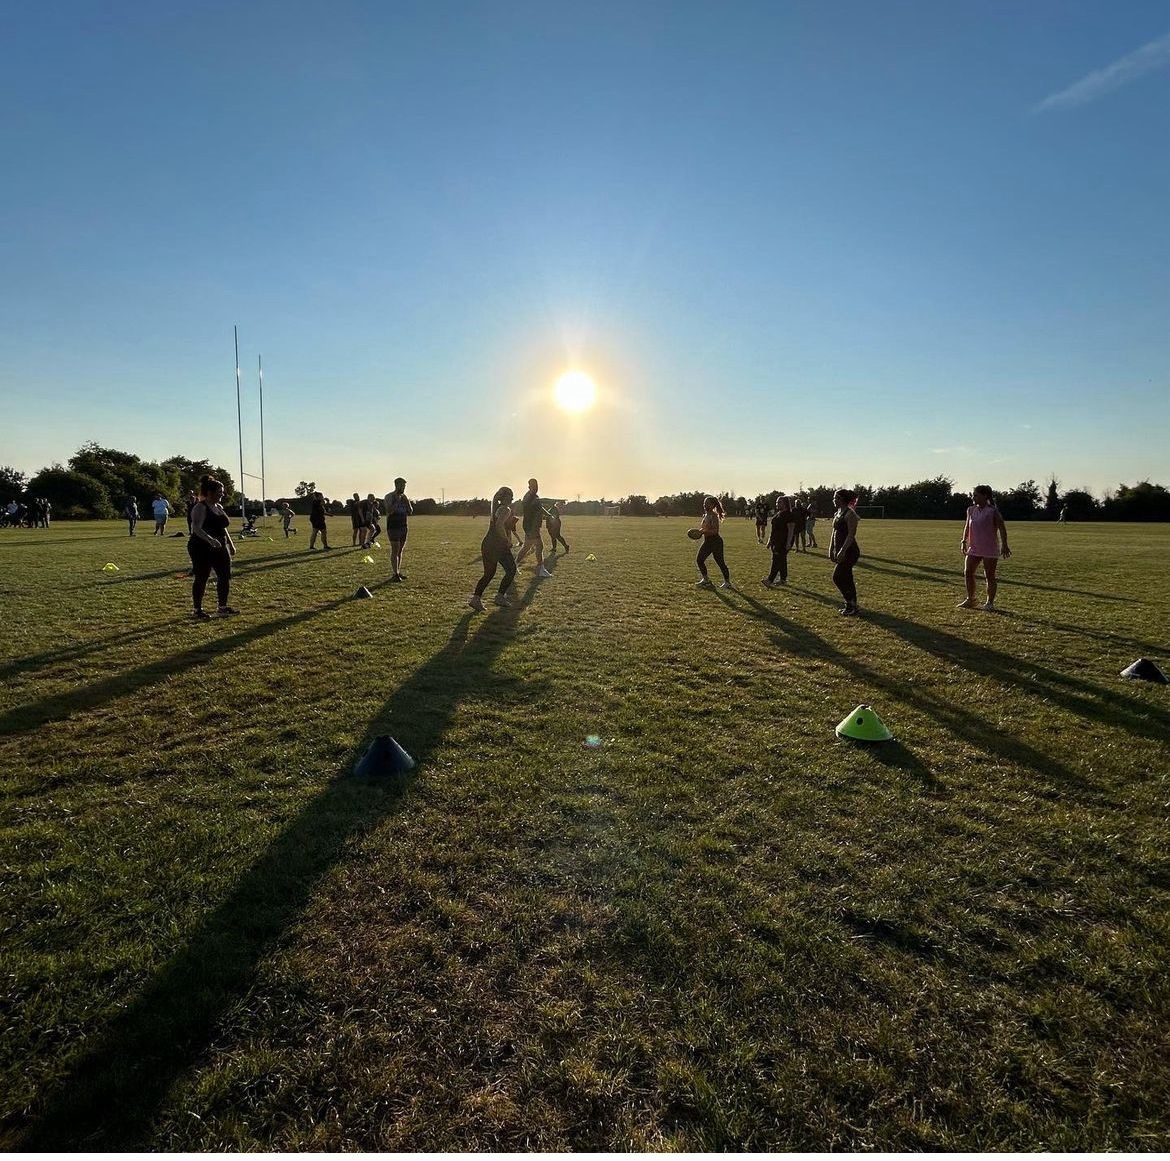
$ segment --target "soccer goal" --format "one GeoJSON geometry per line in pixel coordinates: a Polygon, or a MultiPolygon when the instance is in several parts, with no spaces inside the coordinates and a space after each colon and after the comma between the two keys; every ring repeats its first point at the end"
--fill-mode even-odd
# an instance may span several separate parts
{"type": "Polygon", "coordinates": [[[884,518],[884,506],[874,505],[858,505],[855,510],[858,516],[863,519],[884,518]]]}
{"type": "Polygon", "coordinates": [[[602,507],[602,515],[606,517],[617,517],[621,515],[620,505],[606,505],[602,507]]]}

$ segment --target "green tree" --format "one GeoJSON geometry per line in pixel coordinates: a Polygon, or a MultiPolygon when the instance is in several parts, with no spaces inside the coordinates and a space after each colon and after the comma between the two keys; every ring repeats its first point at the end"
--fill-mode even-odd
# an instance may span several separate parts
{"type": "Polygon", "coordinates": [[[1044,504],[1044,514],[1047,519],[1056,520],[1059,516],[1061,508],[1061,501],[1058,491],[1058,482],[1054,476],[1050,479],[1044,504]]]}
{"type": "Polygon", "coordinates": [[[207,459],[193,460],[181,455],[174,455],[163,461],[160,466],[165,469],[177,471],[179,478],[179,491],[182,497],[189,492],[198,493],[201,476],[208,475],[216,477],[224,486],[226,503],[235,504],[239,502],[235,483],[230,473],[221,466],[212,465],[207,459]]]}
{"type": "Polygon", "coordinates": [[[310,497],[316,490],[316,485],[314,481],[307,481],[301,480],[294,490],[296,496],[300,498],[310,497]]]}
{"type": "Polygon", "coordinates": [[[6,504],[11,501],[19,499],[24,492],[27,481],[25,473],[4,465],[0,470],[0,504],[6,504]]]}
{"type": "Polygon", "coordinates": [[[117,510],[111,503],[104,483],[84,473],[56,464],[40,471],[28,481],[28,488],[31,494],[48,498],[52,505],[54,516],[58,518],[75,519],[96,518],[105,519],[112,518],[117,510]]]}

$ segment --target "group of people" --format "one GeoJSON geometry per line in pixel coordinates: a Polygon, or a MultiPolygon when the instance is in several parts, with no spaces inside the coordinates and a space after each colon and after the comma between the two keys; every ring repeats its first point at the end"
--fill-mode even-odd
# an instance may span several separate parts
{"type": "Polygon", "coordinates": [[[538,480],[532,477],[516,511],[513,489],[504,485],[492,496],[488,529],[481,543],[483,573],[467,603],[471,609],[483,611],[483,595],[500,567],[505,571],[494,598],[495,603],[508,607],[513,603],[509,593],[514,582],[518,566],[531,552],[535,557],[537,578],[550,578],[552,574],[545,565],[542,529],[547,528],[550,538],[550,556],[557,556],[559,544],[568,554],[569,546],[563,535],[563,519],[564,501],[557,501],[548,509],[540,498],[538,480]],[[521,549],[514,557],[512,551],[514,541],[521,549]],[[523,528],[523,539],[517,532],[518,527],[523,528]]]}
{"type": "Polygon", "coordinates": [[[50,527],[52,507],[50,501],[44,497],[29,497],[27,503],[14,499],[9,501],[0,512],[0,526],[11,527],[46,528],[50,527]]]}
{"type": "MultiPolygon", "coordinates": [[[[792,528],[791,551],[806,552],[811,548],[819,547],[815,537],[815,528],[818,516],[809,500],[803,494],[788,498],[781,492],[777,498],[777,509],[781,498],[786,501],[785,510],[789,515],[792,528]]],[[[773,510],[762,496],[753,505],[757,539],[762,546],[769,538],[769,525],[773,516],[773,510]]]]}
{"type": "MultiPolygon", "coordinates": [[[[503,486],[492,496],[488,527],[481,544],[483,572],[466,604],[482,612],[484,594],[501,568],[504,572],[493,601],[509,607],[518,566],[530,553],[534,555],[537,579],[553,576],[546,566],[542,530],[550,533],[550,555],[570,551],[562,530],[563,501],[547,507],[540,497],[538,479],[532,478],[518,504],[510,487],[503,486]],[[513,545],[519,542],[519,552],[513,556],[513,545]]],[[[215,476],[205,475],[188,514],[194,618],[209,619],[202,606],[210,574],[215,573],[218,599],[216,616],[232,616],[236,612],[228,603],[232,559],[236,550],[229,532],[229,519],[222,506],[224,487],[215,476]]],[[[965,557],[966,598],[957,607],[976,608],[977,572],[982,565],[986,583],[985,611],[995,609],[998,559],[1010,557],[1006,527],[989,486],[976,486],[959,547],[965,557]]],[[[413,505],[405,491],[406,479],[399,477],[380,505],[371,492],[364,501],[355,492],[351,510],[354,547],[368,547],[382,532],[381,517],[391,552],[391,582],[405,581],[401,566],[413,505]]],[[[844,600],[840,613],[851,618],[859,613],[857,588],[853,570],[859,559],[857,494],[849,489],[835,491],[828,560],[833,564],[832,581],[844,600]]],[[[758,539],[771,551],[771,570],[760,584],[770,589],[788,584],[788,557],[802,534],[808,537],[810,513],[781,492],[766,524],[768,540],[758,539]]],[[[707,496],[700,525],[687,533],[691,538],[702,541],[695,560],[700,576],[698,588],[713,588],[706,562],[713,559],[723,577],[721,589],[733,589],[721,528],[726,512],[717,497],[707,496]]],[[[326,501],[320,492],[312,494],[310,551],[319,534],[327,550],[326,501]]]]}
{"type": "MultiPolygon", "coordinates": [[[[973,491],[973,503],[968,510],[960,547],[965,559],[966,597],[957,607],[976,608],[977,571],[983,566],[987,596],[980,608],[993,612],[997,590],[997,560],[1010,557],[1006,527],[989,486],[980,484],[973,491]]],[[[802,502],[780,493],[776,499],[774,511],[762,521],[757,507],[757,540],[771,551],[771,571],[760,583],[770,589],[788,584],[788,552],[807,551],[808,545],[795,546],[808,537],[812,547],[818,547],[812,533],[816,518],[802,502]],[[764,533],[771,527],[765,543],[764,533]]],[[[832,581],[845,601],[839,613],[852,617],[859,614],[857,587],[853,571],[859,559],[857,494],[845,488],[835,492],[829,559],[834,566],[832,581]]],[[[690,530],[691,538],[703,540],[695,561],[700,574],[697,588],[713,588],[705,563],[712,558],[723,575],[722,589],[733,589],[720,527],[726,513],[719,499],[709,496],[704,500],[704,514],[699,528],[690,530]]]]}

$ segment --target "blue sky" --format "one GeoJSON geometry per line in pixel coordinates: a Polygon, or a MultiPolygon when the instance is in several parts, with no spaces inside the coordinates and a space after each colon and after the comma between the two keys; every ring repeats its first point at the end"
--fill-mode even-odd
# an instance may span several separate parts
{"type": "Polygon", "coordinates": [[[264,355],[267,491],[273,496],[310,477],[331,494],[384,490],[401,473],[415,495],[482,495],[537,474],[547,495],[654,494],[694,487],[748,492],[815,482],[895,482],[946,473],[964,487],[1048,476],[1096,490],[1144,476],[1170,483],[1170,3],[629,3],[9,4],[0,38],[0,392],[0,462],[30,470],[69,456],[87,438],[157,459],[176,452],[237,465],[232,324],[240,324],[247,471],[259,472],[255,356],[264,355]],[[583,417],[566,416],[551,403],[551,383],[570,366],[598,380],[599,406],[583,417]]]}

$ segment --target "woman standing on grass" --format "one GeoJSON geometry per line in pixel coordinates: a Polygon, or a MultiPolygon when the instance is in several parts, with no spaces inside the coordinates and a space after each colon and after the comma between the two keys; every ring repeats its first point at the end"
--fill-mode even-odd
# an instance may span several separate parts
{"type": "Polygon", "coordinates": [[[312,495],[310,514],[311,535],[308,547],[311,552],[315,549],[317,537],[321,536],[323,549],[329,550],[326,521],[326,508],[322,492],[316,491],[312,495]]]}
{"type": "Polygon", "coordinates": [[[506,486],[500,488],[493,497],[489,527],[481,545],[484,572],[467,604],[472,609],[483,611],[482,596],[501,565],[505,571],[495,598],[495,603],[507,607],[512,605],[511,598],[507,595],[516,575],[516,564],[512,554],[511,540],[508,532],[509,522],[512,516],[513,491],[506,486]]]}
{"type": "Polygon", "coordinates": [[[832,537],[828,559],[835,565],[831,580],[841,593],[846,603],[840,611],[845,617],[858,615],[857,591],[853,573],[853,569],[860,556],[857,534],[859,519],[852,506],[856,501],[856,493],[843,489],[835,491],[833,499],[836,511],[832,521],[832,537]]]}
{"type": "Polygon", "coordinates": [[[767,545],[772,555],[771,572],[761,582],[764,587],[769,588],[788,585],[788,554],[795,536],[795,517],[791,509],[791,500],[781,493],[776,500],[775,511],[771,521],[771,533],[767,545]]]}
{"type": "Polygon", "coordinates": [[[139,513],[136,498],[133,496],[128,496],[123,509],[123,516],[127,519],[129,527],[129,536],[134,538],[136,524],[139,518],[139,513]]]}
{"type": "Polygon", "coordinates": [[[724,542],[720,532],[721,522],[725,516],[724,508],[717,498],[709,496],[704,499],[704,513],[700,528],[703,541],[696,558],[696,564],[702,577],[697,583],[697,587],[704,588],[714,587],[708,575],[705,561],[709,557],[713,557],[724,578],[721,589],[731,589],[730,574],[724,558],[724,542]]]}
{"type": "Polygon", "coordinates": [[[215,476],[205,475],[200,480],[199,498],[191,510],[191,534],[187,542],[187,549],[192,562],[194,619],[205,620],[211,617],[202,607],[205,590],[211,571],[215,572],[218,605],[216,615],[221,617],[234,616],[237,611],[228,605],[231,574],[231,558],[235,552],[235,546],[228,531],[229,519],[221,506],[225,488],[215,476]]]}
{"type": "Polygon", "coordinates": [[[997,564],[1000,557],[1007,558],[1011,556],[1004,520],[994,503],[992,489],[986,485],[978,485],[973,490],[973,503],[968,509],[960,549],[965,555],[965,576],[966,598],[958,604],[959,608],[976,608],[976,573],[982,560],[986,584],[987,595],[981,609],[994,612],[997,587],[997,564]]]}
{"type": "Polygon", "coordinates": [[[405,493],[406,479],[399,477],[394,480],[395,487],[393,491],[385,496],[386,536],[389,542],[392,574],[390,578],[391,582],[400,582],[406,579],[401,570],[401,561],[408,535],[408,518],[413,512],[413,505],[405,493]]]}

